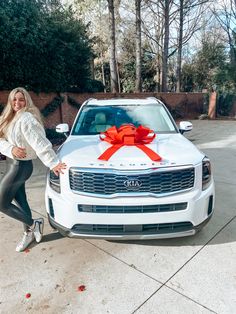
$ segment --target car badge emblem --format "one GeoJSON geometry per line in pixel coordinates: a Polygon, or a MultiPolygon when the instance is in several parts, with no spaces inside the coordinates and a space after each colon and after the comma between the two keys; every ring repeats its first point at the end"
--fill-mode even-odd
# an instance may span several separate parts
{"type": "Polygon", "coordinates": [[[130,190],[137,190],[142,186],[142,182],[140,180],[136,179],[129,179],[123,182],[123,183],[126,188],[130,190]]]}

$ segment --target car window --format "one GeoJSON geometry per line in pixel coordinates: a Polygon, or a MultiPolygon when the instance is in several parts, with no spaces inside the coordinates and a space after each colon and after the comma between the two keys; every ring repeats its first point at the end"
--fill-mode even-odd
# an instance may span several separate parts
{"type": "Polygon", "coordinates": [[[134,124],[137,128],[140,124],[153,130],[157,133],[175,133],[177,132],[176,128],[171,119],[167,111],[163,106],[158,104],[138,105],[127,105],[120,105],[110,106],[109,105],[103,106],[89,105],[84,107],[80,113],[76,121],[72,131],[72,135],[91,135],[98,134],[105,131],[112,126],[119,127],[124,124],[134,124]]]}

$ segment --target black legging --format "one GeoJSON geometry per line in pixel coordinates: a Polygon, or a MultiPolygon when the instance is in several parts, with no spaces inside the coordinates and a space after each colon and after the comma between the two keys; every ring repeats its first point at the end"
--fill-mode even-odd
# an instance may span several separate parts
{"type": "Polygon", "coordinates": [[[6,214],[11,217],[20,221],[24,224],[24,230],[26,231],[33,223],[32,215],[31,210],[28,203],[25,191],[25,182],[31,175],[33,171],[33,167],[32,160],[23,161],[15,160],[7,158],[6,163],[7,165],[5,174],[2,179],[0,183],[0,211],[6,214]],[[17,205],[11,204],[14,199],[17,205]]]}

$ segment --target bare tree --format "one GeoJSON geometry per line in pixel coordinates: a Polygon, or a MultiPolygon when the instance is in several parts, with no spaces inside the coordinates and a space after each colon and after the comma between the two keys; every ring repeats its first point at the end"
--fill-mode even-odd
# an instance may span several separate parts
{"type": "Polygon", "coordinates": [[[177,7],[178,13],[179,24],[177,44],[177,64],[176,75],[177,79],[176,86],[176,91],[179,92],[181,91],[181,83],[182,53],[183,47],[189,40],[193,35],[193,34],[201,28],[201,22],[200,24],[201,17],[203,10],[203,5],[209,2],[209,0],[179,0],[179,3],[177,7]]]}
{"type": "Polygon", "coordinates": [[[164,38],[164,42],[162,58],[162,92],[166,92],[167,90],[167,82],[168,68],[168,64],[169,44],[169,39],[170,19],[170,0],[164,0],[163,4],[162,2],[163,7],[164,19],[164,31],[165,29],[164,38]]]}
{"type": "MultiPolygon", "coordinates": [[[[204,20],[205,15],[204,8],[209,3],[227,2],[232,16],[236,17],[235,6],[236,0],[137,0],[133,1],[127,0],[75,0],[81,11],[86,12],[86,18],[85,22],[90,26],[94,40],[94,49],[96,56],[95,62],[97,66],[96,71],[97,77],[105,82],[103,65],[110,64],[110,71],[111,91],[116,92],[120,90],[119,77],[119,73],[123,74],[122,52],[124,48],[122,43],[128,32],[135,40],[135,49],[132,56],[135,57],[136,62],[135,75],[135,87],[133,83],[132,90],[139,92],[146,86],[146,82],[141,73],[142,67],[142,63],[147,60],[151,70],[155,69],[156,73],[153,77],[152,87],[159,91],[163,91],[174,90],[181,91],[181,72],[183,61],[186,55],[190,50],[184,49],[187,45],[189,41],[198,30],[202,29],[204,21],[207,25],[212,18],[212,14],[204,20]],[[117,58],[121,59],[118,67],[122,70],[120,72],[118,68],[117,58]],[[156,87],[153,86],[155,81],[156,87]]],[[[226,22],[223,17],[221,8],[221,14],[218,10],[218,18],[222,23],[226,22]]],[[[126,78],[121,76],[122,87],[126,78]]],[[[232,41],[232,33],[228,33],[232,41]]],[[[147,78],[151,83],[151,77],[147,78]]],[[[219,4],[214,7],[220,8],[219,4]]]]}
{"type": "Polygon", "coordinates": [[[169,45],[170,47],[170,26],[172,22],[171,17],[172,11],[173,0],[146,0],[145,2],[148,13],[146,15],[146,20],[142,19],[143,25],[143,30],[145,35],[150,41],[150,46],[151,50],[150,52],[156,55],[157,81],[161,91],[167,91],[168,89],[167,85],[168,71],[169,45]]]}
{"type": "Polygon", "coordinates": [[[136,22],[136,74],[135,91],[137,92],[141,92],[142,87],[141,76],[141,0],[135,0],[135,4],[136,22]]]}
{"type": "Polygon", "coordinates": [[[74,0],[73,6],[77,13],[77,18],[81,20],[87,27],[88,33],[93,43],[93,50],[96,57],[93,61],[96,68],[96,74],[95,78],[102,81],[104,86],[104,91],[106,92],[108,82],[105,77],[105,73],[104,66],[108,61],[108,50],[109,42],[108,37],[109,31],[108,24],[109,26],[108,19],[107,4],[107,0],[74,0]]]}
{"type": "Polygon", "coordinates": [[[183,49],[196,32],[200,30],[203,27],[205,14],[204,9],[206,9],[208,3],[212,2],[214,0],[144,0],[146,13],[142,11],[142,30],[144,34],[143,38],[146,38],[149,42],[149,48],[151,53],[156,56],[156,64],[157,74],[155,78],[156,81],[162,91],[167,91],[169,87],[169,83],[168,78],[172,77],[174,81],[172,83],[172,88],[180,92],[181,82],[181,73],[183,58],[183,49]]]}
{"type": "Polygon", "coordinates": [[[236,20],[236,0],[222,0],[217,7],[213,7],[212,10],[216,18],[227,35],[229,47],[230,47],[230,60],[232,64],[235,64],[236,62],[235,50],[234,45],[234,39],[233,34],[235,34],[236,20]]]}
{"type": "Polygon", "coordinates": [[[109,22],[110,42],[110,70],[111,88],[111,92],[119,92],[118,75],[117,67],[116,50],[116,45],[115,26],[115,21],[114,4],[114,0],[107,0],[108,2],[109,16],[109,22]]]}
{"type": "Polygon", "coordinates": [[[180,92],[181,86],[181,76],[182,58],[183,39],[183,30],[184,12],[184,0],[180,0],[179,15],[179,32],[178,43],[178,47],[177,66],[177,71],[176,69],[177,80],[176,91],[179,92],[180,92]]]}

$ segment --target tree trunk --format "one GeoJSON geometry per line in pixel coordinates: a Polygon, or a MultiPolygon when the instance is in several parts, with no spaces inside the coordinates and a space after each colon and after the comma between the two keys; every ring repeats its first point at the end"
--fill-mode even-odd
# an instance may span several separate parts
{"type": "Polygon", "coordinates": [[[160,15],[160,7],[158,3],[156,8],[158,16],[159,21],[157,24],[157,30],[156,39],[158,43],[157,48],[156,74],[156,88],[157,92],[161,92],[162,90],[162,44],[161,44],[163,41],[163,33],[162,35],[163,26],[159,17],[160,15]]]}
{"type": "Polygon", "coordinates": [[[164,38],[164,44],[162,66],[162,91],[165,92],[167,91],[167,84],[168,66],[168,59],[169,41],[169,14],[170,0],[165,0],[164,9],[164,27],[165,31],[164,38]]]}
{"type": "Polygon", "coordinates": [[[135,0],[135,4],[136,22],[136,77],[135,88],[135,92],[141,92],[142,88],[141,75],[141,0],[135,0]]]}
{"type": "Polygon", "coordinates": [[[111,88],[111,92],[115,93],[118,92],[119,92],[118,81],[117,66],[116,53],[116,49],[115,30],[115,23],[114,4],[114,0],[106,0],[108,1],[109,15],[109,21],[110,41],[110,70],[111,88]]]}
{"type": "Polygon", "coordinates": [[[184,17],[183,13],[184,5],[184,0],[180,0],[180,4],[179,23],[179,30],[178,47],[177,66],[177,82],[176,91],[179,92],[181,91],[181,79],[182,69],[181,71],[182,65],[182,54],[183,36],[183,21],[184,17]]]}
{"type": "Polygon", "coordinates": [[[105,79],[104,66],[103,59],[102,62],[101,66],[102,74],[102,80],[104,87],[104,91],[106,94],[106,83],[105,79]]]}

